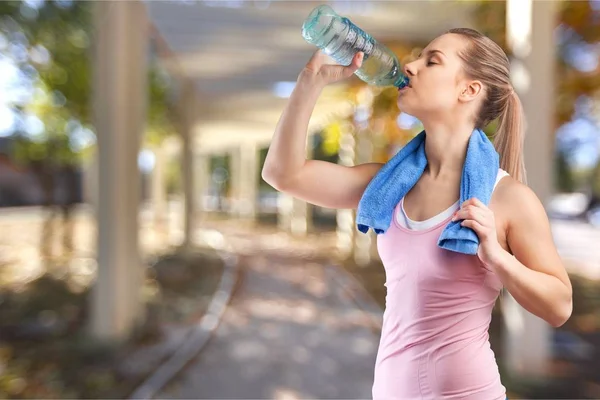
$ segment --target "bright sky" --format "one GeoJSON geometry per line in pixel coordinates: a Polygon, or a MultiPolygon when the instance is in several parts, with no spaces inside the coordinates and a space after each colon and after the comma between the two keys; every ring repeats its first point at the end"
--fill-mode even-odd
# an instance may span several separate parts
{"type": "Polygon", "coordinates": [[[11,134],[16,120],[10,106],[19,100],[19,99],[23,94],[23,90],[19,86],[19,70],[11,60],[3,56],[0,56],[0,137],[4,137],[11,134]]]}

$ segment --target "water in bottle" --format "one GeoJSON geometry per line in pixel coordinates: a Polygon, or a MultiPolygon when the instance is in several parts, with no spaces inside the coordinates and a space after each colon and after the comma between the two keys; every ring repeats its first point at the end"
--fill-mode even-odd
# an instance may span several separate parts
{"type": "Polygon", "coordinates": [[[380,86],[394,86],[401,88],[407,85],[409,81],[408,77],[402,72],[397,56],[389,49],[374,39],[354,24],[347,18],[339,16],[332,8],[326,5],[321,5],[313,10],[305,20],[302,29],[302,34],[305,40],[321,49],[338,63],[344,65],[349,65],[357,52],[364,52],[363,65],[354,73],[361,79],[369,84],[380,86]]]}

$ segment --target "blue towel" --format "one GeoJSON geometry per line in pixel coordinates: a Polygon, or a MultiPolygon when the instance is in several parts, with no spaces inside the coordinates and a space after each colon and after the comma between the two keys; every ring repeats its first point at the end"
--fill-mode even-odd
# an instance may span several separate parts
{"type": "MultiPolygon", "coordinates": [[[[386,232],[394,216],[394,209],[399,202],[419,180],[427,165],[425,150],[426,131],[422,131],[402,148],[390,161],[385,164],[368,185],[359,203],[356,219],[358,230],[365,233],[371,228],[378,234],[386,232]]],[[[471,135],[469,142],[461,179],[460,192],[460,204],[469,199],[475,197],[487,206],[490,202],[499,167],[499,156],[491,142],[482,130],[476,129],[471,135]]],[[[460,225],[460,221],[451,221],[446,227],[438,239],[438,246],[444,249],[471,255],[477,254],[479,239],[473,230],[460,225]]]]}

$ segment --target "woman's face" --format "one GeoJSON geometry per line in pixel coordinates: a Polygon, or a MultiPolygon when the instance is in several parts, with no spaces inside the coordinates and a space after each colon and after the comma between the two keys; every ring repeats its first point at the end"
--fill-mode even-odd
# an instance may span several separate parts
{"type": "Polygon", "coordinates": [[[399,90],[398,105],[401,110],[423,121],[429,117],[453,111],[458,105],[460,95],[469,84],[462,71],[462,61],[459,56],[467,44],[467,40],[458,34],[444,34],[434,40],[425,48],[417,59],[405,65],[404,71],[410,80],[409,86],[399,90]]]}

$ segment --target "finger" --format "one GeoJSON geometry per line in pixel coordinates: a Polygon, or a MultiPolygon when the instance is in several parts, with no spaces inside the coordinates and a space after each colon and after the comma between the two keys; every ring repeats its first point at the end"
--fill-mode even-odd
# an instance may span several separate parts
{"type": "Polygon", "coordinates": [[[477,210],[478,209],[471,205],[466,205],[456,211],[456,214],[463,217],[467,217],[473,215],[473,213],[477,211],[477,210]]]}
{"type": "Polygon", "coordinates": [[[333,77],[334,80],[338,80],[348,78],[354,74],[362,64],[362,52],[353,57],[352,63],[347,66],[339,65],[327,65],[322,67],[322,70],[327,72],[329,76],[333,77]]]}
{"type": "Polygon", "coordinates": [[[361,67],[364,57],[364,53],[362,52],[357,52],[354,56],[351,63],[349,67],[354,69],[353,73],[358,69],[361,67]]]}
{"type": "Polygon", "coordinates": [[[488,207],[476,197],[474,197],[470,199],[472,202],[471,204],[477,207],[486,208],[488,207]]]}
{"type": "Polygon", "coordinates": [[[355,54],[351,62],[348,66],[340,66],[340,75],[346,78],[351,76],[353,74],[359,69],[362,64],[363,58],[364,56],[362,52],[357,52],[359,53],[355,54]]]}
{"type": "Polygon", "coordinates": [[[453,218],[453,221],[457,220],[461,220],[472,219],[478,221],[484,225],[486,218],[484,211],[480,209],[473,206],[468,206],[456,212],[453,218]]]}
{"type": "Polygon", "coordinates": [[[321,49],[317,49],[313,54],[310,59],[309,62],[316,61],[316,60],[320,60],[323,58],[324,54],[321,49]]]}
{"type": "Polygon", "coordinates": [[[475,220],[468,219],[461,222],[461,226],[463,226],[471,229],[474,230],[477,235],[480,236],[485,232],[485,227],[475,220]]]}
{"type": "Polygon", "coordinates": [[[462,203],[461,207],[472,206],[483,208],[488,208],[485,204],[475,197],[474,197],[472,198],[471,198],[462,203]]]}
{"type": "Polygon", "coordinates": [[[318,70],[320,66],[324,64],[325,55],[320,48],[316,51],[315,51],[309,60],[307,64],[307,66],[309,66],[318,70]]]}
{"type": "Polygon", "coordinates": [[[461,208],[468,207],[466,206],[474,205],[474,198],[469,198],[461,204],[461,208]]]}

